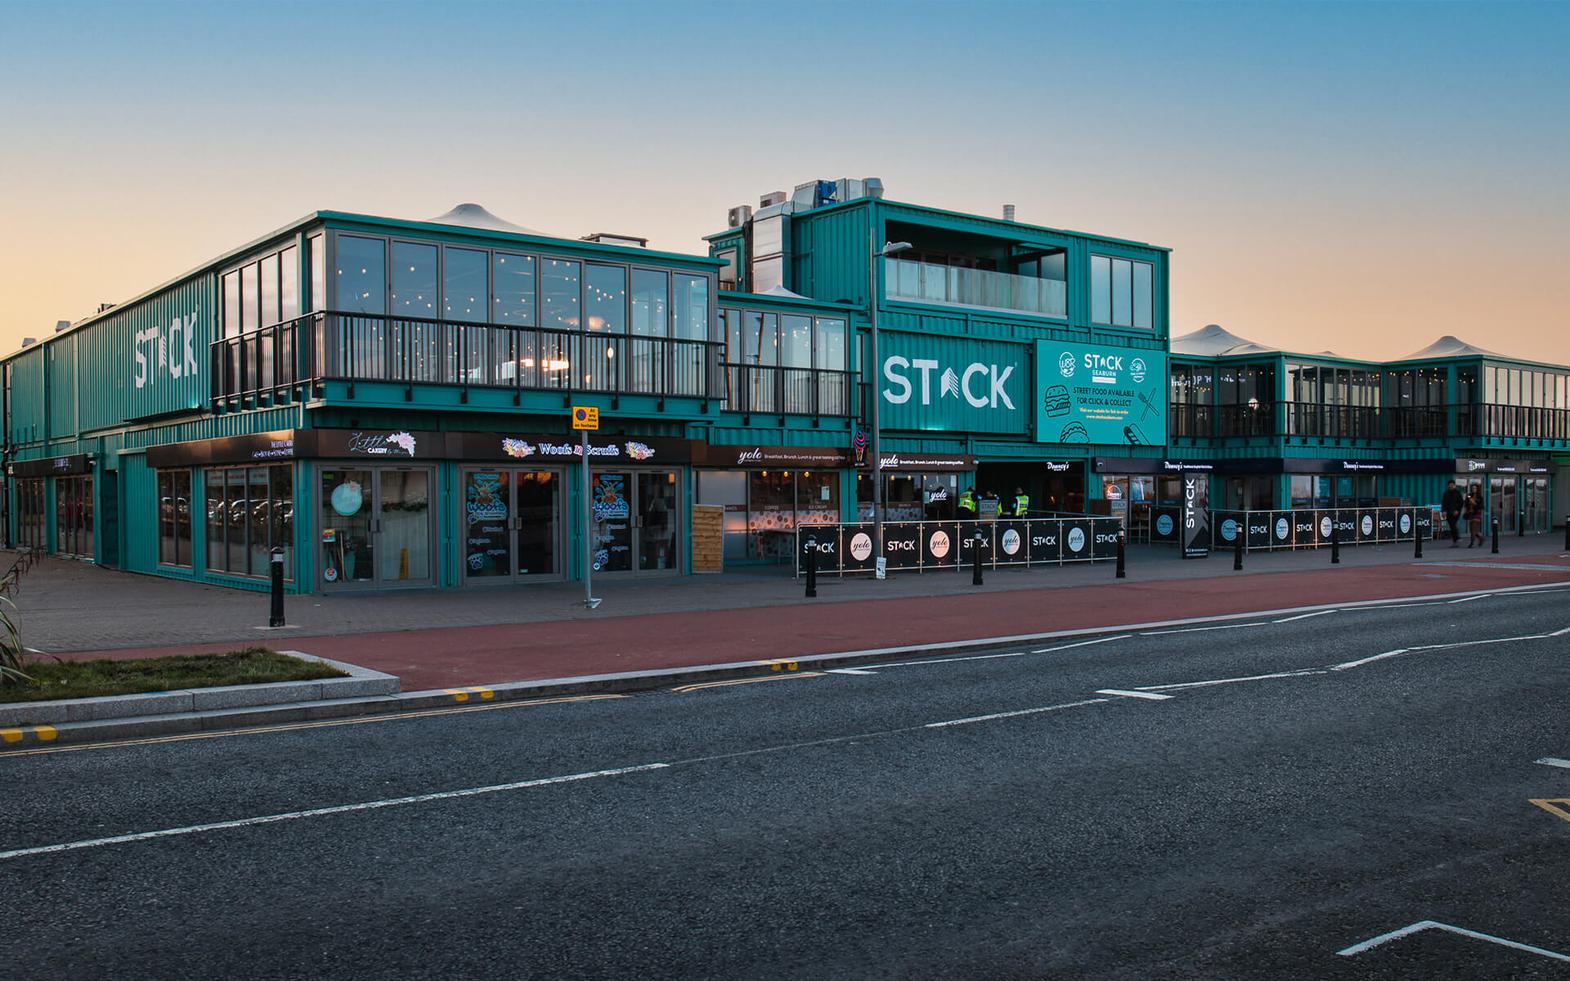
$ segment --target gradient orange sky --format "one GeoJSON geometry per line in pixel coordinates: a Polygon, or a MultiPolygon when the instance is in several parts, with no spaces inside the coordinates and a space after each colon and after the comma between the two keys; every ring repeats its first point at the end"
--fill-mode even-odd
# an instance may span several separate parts
{"type": "Polygon", "coordinates": [[[727,208],[812,178],[880,175],[893,199],[991,215],[1013,202],[1022,221],[1138,239],[1172,247],[1173,334],[1215,322],[1264,344],[1378,359],[1403,356],[1447,332],[1508,355],[1570,364],[1570,276],[1566,276],[1570,146],[1570,4],[1143,5],[868,3],[855,5],[330,3],[25,5],[0,0],[0,34],[15,41],[0,69],[0,190],[7,233],[0,241],[0,346],[8,350],[108,301],[121,301],[315,208],[423,218],[472,200],[517,223],[570,237],[602,230],[647,236],[655,248],[702,253],[701,235],[723,229],[727,208]]]}

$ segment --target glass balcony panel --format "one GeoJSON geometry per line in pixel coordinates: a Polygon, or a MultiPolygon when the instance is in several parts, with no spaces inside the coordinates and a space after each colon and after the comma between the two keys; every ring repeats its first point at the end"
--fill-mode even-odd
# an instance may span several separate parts
{"type": "Polygon", "coordinates": [[[888,298],[928,303],[966,306],[1015,311],[1035,315],[1059,318],[1066,317],[1066,282],[978,269],[924,263],[911,260],[887,259],[885,263],[885,286],[888,298]]]}

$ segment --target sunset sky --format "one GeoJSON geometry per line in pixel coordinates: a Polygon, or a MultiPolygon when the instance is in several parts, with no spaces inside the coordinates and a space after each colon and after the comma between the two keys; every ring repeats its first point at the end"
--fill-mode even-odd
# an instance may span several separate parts
{"type": "Polygon", "coordinates": [[[703,252],[702,235],[724,228],[726,208],[812,178],[881,176],[891,198],[988,215],[1013,202],[1022,221],[1144,240],[1172,248],[1174,335],[1214,322],[1269,345],[1374,358],[1399,357],[1448,332],[1505,354],[1570,364],[1570,173],[1570,4],[1422,4],[674,3],[0,3],[0,190],[7,234],[0,243],[0,348],[135,294],[316,208],[424,218],[472,200],[517,223],[571,237],[602,230],[646,236],[661,250],[703,252]]]}

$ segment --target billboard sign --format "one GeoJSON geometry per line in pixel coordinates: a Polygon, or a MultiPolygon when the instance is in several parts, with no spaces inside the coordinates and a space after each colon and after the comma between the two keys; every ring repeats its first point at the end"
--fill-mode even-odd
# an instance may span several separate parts
{"type": "Polygon", "coordinates": [[[1167,357],[1163,351],[1108,345],[1090,345],[1044,340],[1036,342],[1036,440],[1048,443],[1163,447],[1167,440],[1167,357]]]}

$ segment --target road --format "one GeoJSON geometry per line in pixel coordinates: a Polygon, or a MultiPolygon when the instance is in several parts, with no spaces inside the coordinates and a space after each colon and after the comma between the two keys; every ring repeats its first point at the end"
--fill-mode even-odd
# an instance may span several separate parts
{"type": "Polygon", "coordinates": [[[347,720],[248,733],[0,754],[0,957],[13,977],[998,978],[1554,978],[1570,976],[1570,802],[1570,742],[1570,590],[1557,590],[1294,616],[894,662],[841,672],[772,674],[762,681],[538,704],[496,704],[410,717],[347,720]]]}

